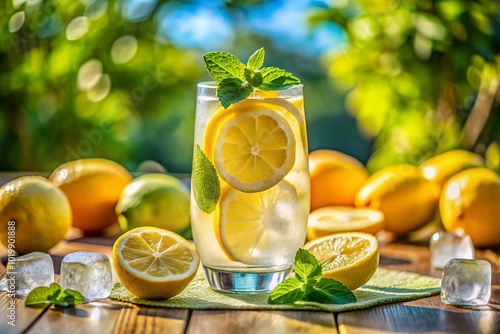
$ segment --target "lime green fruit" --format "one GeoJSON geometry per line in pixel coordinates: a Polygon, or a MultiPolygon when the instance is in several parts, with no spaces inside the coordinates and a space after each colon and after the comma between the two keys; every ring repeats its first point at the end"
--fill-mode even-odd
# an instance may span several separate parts
{"type": "Polygon", "coordinates": [[[145,174],[134,179],[126,186],[121,195],[116,207],[116,211],[121,229],[125,232],[138,227],[151,226],[165,229],[184,236],[189,237],[190,225],[190,194],[188,188],[178,179],[172,176],[165,174],[145,174]]]}

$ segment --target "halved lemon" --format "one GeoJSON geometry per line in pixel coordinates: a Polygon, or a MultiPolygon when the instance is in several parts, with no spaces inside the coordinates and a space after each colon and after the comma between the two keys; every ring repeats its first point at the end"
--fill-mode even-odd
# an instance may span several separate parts
{"type": "MultiPolygon", "coordinates": [[[[297,193],[294,187],[286,181],[282,181],[277,185],[265,191],[257,193],[245,193],[229,187],[221,197],[219,207],[216,211],[214,225],[216,236],[221,248],[231,260],[251,265],[259,265],[273,262],[277,257],[288,257],[287,252],[292,252],[292,257],[297,249],[293,247],[293,240],[289,242],[284,241],[296,235],[294,226],[297,215],[297,193]]],[[[298,242],[297,248],[301,246],[298,242]]]]}
{"type": "Polygon", "coordinates": [[[199,256],[195,248],[186,240],[173,232],[153,227],[140,227],[127,232],[117,239],[113,247],[113,262],[117,276],[124,287],[137,297],[149,299],[164,299],[172,297],[184,290],[194,277],[200,262],[199,256]]]}
{"type": "Polygon", "coordinates": [[[323,277],[332,278],[342,283],[352,290],[356,289],[368,282],[375,272],[379,263],[380,253],[377,238],[370,234],[359,232],[351,232],[347,233],[341,233],[327,236],[310,241],[303,248],[314,254],[319,261],[323,264],[323,277]]]}
{"type": "Polygon", "coordinates": [[[380,211],[371,209],[357,208],[345,206],[327,206],[312,211],[309,216],[307,230],[307,238],[311,240],[328,235],[343,232],[362,232],[374,234],[380,230],[384,224],[384,214],[380,211]]]}
{"type": "Polygon", "coordinates": [[[255,192],[268,189],[278,183],[293,167],[295,160],[297,144],[305,146],[305,132],[304,117],[294,104],[284,99],[267,98],[245,100],[233,105],[226,109],[221,109],[212,116],[206,128],[203,149],[205,154],[214,164],[221,178],[238,190],[246,192],[255,192]],[[296,143],[299,137],[304,143],[296,143]]]}

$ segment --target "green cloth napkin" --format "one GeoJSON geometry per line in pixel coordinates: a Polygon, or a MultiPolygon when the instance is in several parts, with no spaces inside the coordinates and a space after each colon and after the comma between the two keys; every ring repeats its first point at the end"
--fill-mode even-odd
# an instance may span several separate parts
{"type": "Polygon", "coordinates": [[[269,294],[233,294],[217,292],[210,287],[201,269],[197,275],[184,291],[178,295],[169,299],[156,301],[143,299],[135,297],[119,283],[115,284],[110,295],[112,299],[143,305],[172,308],[207,309],[283,309],[306,310],[321,310],[333,312],[340,312],[361,309],[389,303],[413,300],[437,294],[440,290],[440,279],[407,272],[378,268],[373,277],[362,287],[354,291],[358,302],[340,305],[332,304],[323,304],[312,302],[304,302],[288,305],[272,305],[267,302],[269,294]]]}

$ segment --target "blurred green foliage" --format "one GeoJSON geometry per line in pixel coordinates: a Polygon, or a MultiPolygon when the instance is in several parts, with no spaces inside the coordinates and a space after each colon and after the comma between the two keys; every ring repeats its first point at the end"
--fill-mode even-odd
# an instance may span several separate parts
{"type": "Polygon", "coordinates": [[[331,76],[340,88],[348,92],[346,103],[349,110],[356,118],[360,131],[376,138],[375,151],[368,162],[368,166],[371,171],[396,163],[418,164],[433,155],[453,148],[462,147],[484,152],[487,144],[500,138],[500,122],[498,102],[498,82],[500,78],[500,5],[499,1],[479,0],[448,0],[444,1],[424,0],[395,1],[390,0],[349,0],[335,2],[335,6],[317,11],[310,16],[310,23],[335,22],[344,28],[348,37],[348,46],[343,52],[327,57],[326,62],[331,76]],[[478,105],[477,100],[481,97],[489,97],[491,104],[478,105]]]}
{"type": "Polygon", "coordinates": [[[0,35],[0,100],[0,148],[2,155],[0,170],[20,169],[50,171],[63,162],[84,157],[99,156],[118,161],[132,168],[146,158],[145,147],[166,157],[175,155],[179,159],[170,159],[170,168],[188,170],[193,144],[185,139],[192,134],[193,117],[186,117],[185,112],[191,112],[193,96],[186,97],[186,92],[192,90],[203,69],[193,51],[177,49],[171,45],[156,43],[153,19],[138,23],[126,22],[111,2],[95,1],[88,5],[78,1],[32,1],[15,8],[10,0],[2,5],[2,11],[11,15],[0,15],[0,26],[11,33],[0,35]]]}

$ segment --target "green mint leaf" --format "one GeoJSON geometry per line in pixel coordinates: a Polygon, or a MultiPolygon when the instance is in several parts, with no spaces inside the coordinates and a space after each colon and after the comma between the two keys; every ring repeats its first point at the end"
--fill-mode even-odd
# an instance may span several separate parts
{"type": "Polygon", "coordinates": [[[62,290],[62,287],[57,283],[54,282],[49,285],[49,289],[51,290],[52,294],[57,293],[58,290],[59,292],[59,294],[62,290]]]}
{"type": "Polygon", "coordinates": [[[38,287],[32,290],[28,295],[25,301],[25,305],[28,306],[44,304],[48,303],[63,307],[73,306],[74,304],[83,302],[84,298],[82,294],[76,290],[68,289],[63,290],[59,284],[55,283],[51,283],[49,287],[38,287]]]}
{"type": "Polygon", "coordinates": [[[257,88],[264,90],[280,90],[285,89],[293,85],[300,84],[300,80],[294,76],[290,73],[278,68],[272,67],[266,67],[260,70],[263,77],[263,83],[257,88]]]}
{"type": "Polygon", "coordinates": [[[247,67],[251,69],[256,70],[260,69],[263,65],[265,56],[265,52],[264,48],[260,48],[251,55],[247,63],[247,67]]]}
{"type": "Polygon", "coordinates": [[[84,296],[78,291],[77,290],[69,289],[65,289],[64,292],[67,295],[65,296],[70,296],[73,298],[74,304],[76,304],[84,302],[85,300],[84,296]]]}
{"type": "Polygon", "coordinates": [[[217,85],[217,95],[221,103],[224,108],[228,108],[231,104],[236,103],[248,97],[252,93],[253,89],[250,85],[237,78],[227,78],[220,81],[217,85]]]}
{"type": "Polygon", "coordinates": [[[248,83],[253,87],[257,87],[261,85],[263,82],[263,78],[261,73],[257,71],[251,70],[253,69],[246,68],[244,72],[245,78],[248,83]]]}
{"type": "Polygon", "coordinates": [[[218,82],[222,81],[223,79],[230,78],[238,78],[242,80],[244,79],[244,70],[246,67],[237,57],[229,53],[225,52],[218,51],[216,52],[210,52],[203,55],[206,67],[210,75],[218,82]]]}
{"type": "Polygon", "coordinates": [[[306,300],[320,303],[339,304],[343,304],[352,303],[356,302],[356,298],[353,292],[341,283],[333,279],[327,278],[321,278],[321,280],[309,291],[305,297],[306,300]]]}
{"type": "Polygon", "coordinates": [[[301,281],[305,283],[311,284],[315,284],[321,279],[322,273],[322,267],[320,263],[313,254],[308,251],[303,249],[299,249],[296,254],[295,258],[294,267],[295,276],[301,281]]]}
{"type": "Polygon", "coordinates": [[[49,287],[45,287],[41,286],[42,287],[37,287],[30,291],[25,300],[25,305],[28,306],[50,303],[48,298],[52,293],[51,289],[49,287]]]}
{"type": "Polygon", "coordinates": [[[65,296],[57,298],[53,298],[49,297],[50,302],[55,305],[61,307],[65,307],[74,306],[74,297],[69,295],[65,295],[65,296]]]}
{"type": "Polygon", "coordinates": [[[210,213],[214,211],[220,196],[220,184],[215,167],[197,144],[193,162],[193,167],[192,182],[194,197],[199,208],[206,213],[210,213]]]}
{"type": "Polygon", "coordinates": [[[274,289],[270,293],[268,301],[271,304],[282,304],[293,303],[297,301],[302,300],[306,293],[304,285],[302,282],[295,278],[289,278],[281,283],[274,289]]]}

